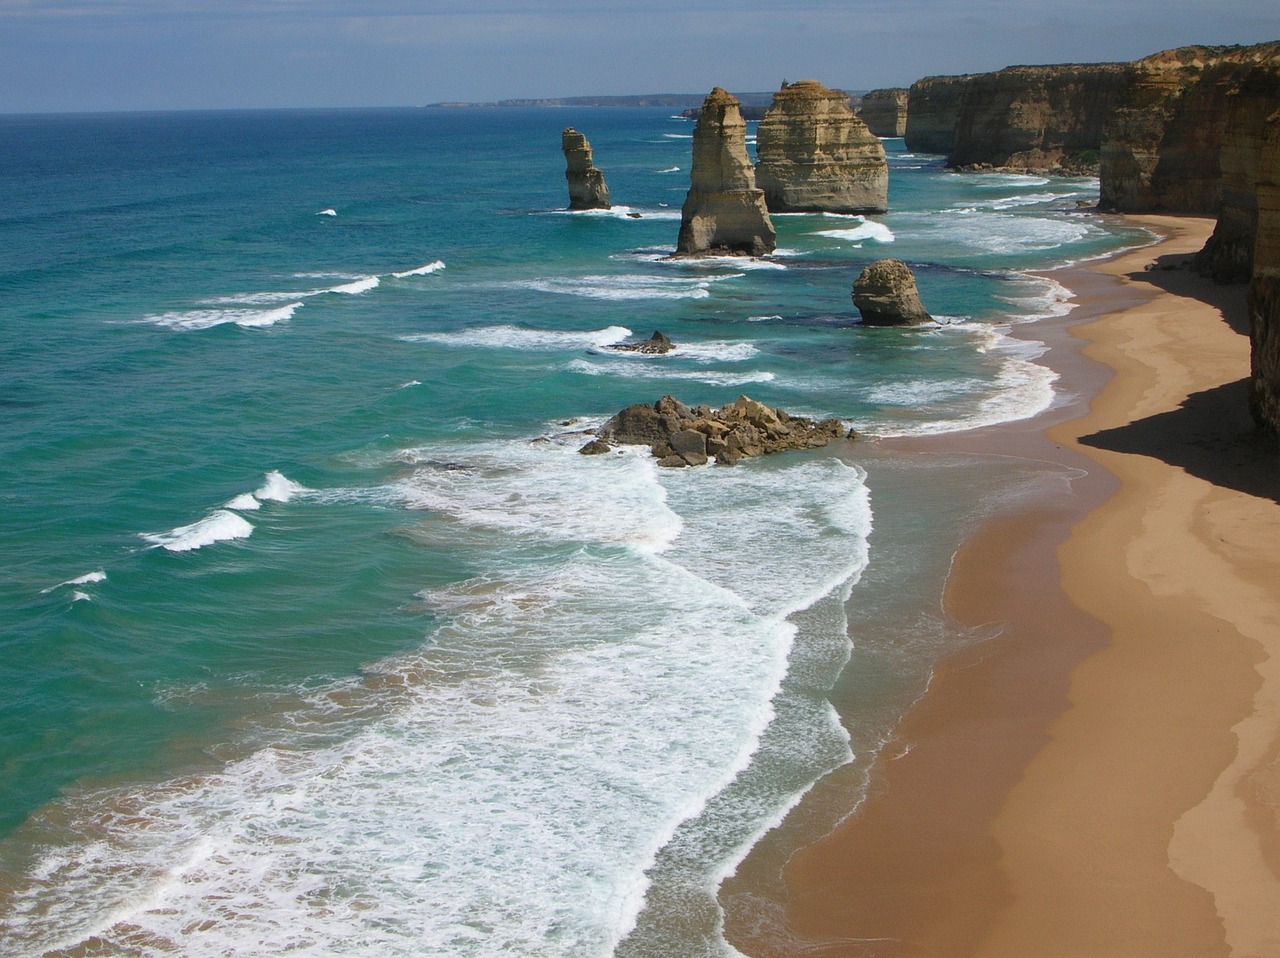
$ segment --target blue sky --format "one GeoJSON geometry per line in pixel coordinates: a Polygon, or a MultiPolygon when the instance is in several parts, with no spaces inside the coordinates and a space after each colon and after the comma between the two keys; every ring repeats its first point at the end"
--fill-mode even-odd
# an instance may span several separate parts
{"type": "Polygon", "coordinates": [[[0,0],[0,112],[415,105],[436,101],[661,92],[706,93],[714,84],[738,91],[775,90],[782,79],[814,78],[848,90],[907,84],[924,75],[987,71],[1011,64],[1129,60],[1166,48],[1194,43],[1250,43],[1280,39],[1280,4],[1272,0],[893,0],[592,0],[368,0],[364,4],[339,0],[0,0]]]}

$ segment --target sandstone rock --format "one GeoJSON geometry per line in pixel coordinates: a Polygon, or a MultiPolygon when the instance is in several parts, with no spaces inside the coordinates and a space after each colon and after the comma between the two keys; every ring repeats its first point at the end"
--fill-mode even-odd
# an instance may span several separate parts
{"type": "Polygon", "coordinates": [[[611,207],[610,196],[602,171],[594,167],[592,150],[584,134],[568,126],[562,132],[562,149],[567,163],[566,176],[570,200],[569,210],[606,209],[611,207]]]}
{"type": "Polygon", "coordinates": [[[676,256],[692,256],[711,253],[766,255],[776,247],[776,234],[767,212],[763,192],[757,188],[754,173],[745,146],[745,123],[741,116],[738,100],[718,86],[706,98],[694,132],[691,186],[682,209],[682,221],[677,244],[676,256]]]}
{"type": "Polygon", "coordinates": [[[676,347],[668,337],[659,331],[655,331],[650,339],[638,342],[615,344],[609,348],[616,350],[639,353],[661,355],[669,352],[676,347]]]}
{"type": "Polygon", "coordinates": [[[773,212],[811,212],[871,213],[887,211],[888,173],[883,145],[850,110],[847,94],[829,89],[814,80],[803,80],[785,86],[774,95],[774,102],[758,128],[756,182],[764,192],[768,209],[773,212]]]}
{"type": "Polygon", "coordinates": [[[904,88],[873,89],[863,96],[858,113],[859,117],[873,134],[879,137],[903,137],[906,131],[909,97],[909,91],[904,88]]]}
{"type": "Polygon", "coordinates": [[[1280,42],[1246,47],[1184,47],[1155,54],[1129,65],[1126,90],[1106,128],[1101,154],[1101,209],[1123,212],[1163,212],[1214,215],[1218,210],[1223,178],[1222,155],[1228,106],[1251,71],[1280,55],[1280,42]]]}
{"type": "Polygon", "coordinates": [[[907,265],[896,259],[882,259],[865,268],[854,283],[852,295],[853,303],[861,314],[863,324],[870,326],[894,326],[915,325],[931,322],[932,318],[920,301],[913,273],[907,265]]]}
{"type": "Polygon", "coordinates": [[[665,396],[651,407],[639,404],[626,408],[600,428],[597,442],[647,445],[660,466],[673,467],[704,464],[713,456],[718,464],[729,465],[743,458],[792,449],[818,448],[845,436],[853,438],[853,431],[846,433],[839,419],[829,419],[816,423],[806,418],[794,417],[744,396],[718,410],[699,407],[694,411],[671,396],[665,396]]]}
{"type": "Polygon", "coordinates": [[[1259,175],[1256,189],[1257,226],[1252,279],[1247,296],[1250,321],[1251,363],[1249,390],[1250,409],[1259,427],[1280,437],[1280,110],[1267,119],[1260,152],[1259,175]]]}
{"type": "Polygon", "coordinates": [[[906,149],[915,152],[949,155],[954,150],[956,131],[966,87],[970,79],[970,75],[927,77],[916,81],[909,90],[907,122],[904,133],[906,149]]]}

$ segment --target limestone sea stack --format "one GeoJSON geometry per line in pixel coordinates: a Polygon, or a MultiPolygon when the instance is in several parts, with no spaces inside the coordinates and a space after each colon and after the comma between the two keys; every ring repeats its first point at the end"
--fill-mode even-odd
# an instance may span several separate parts
{"type": "Polygon", "coordinates": [[[913,273],[907,265],[896,259],[882,259],[867,266],[854,283],[852,295],[854,304],[861,314],[863,324],[870,326],[901,326],[918,325],[932,322],[932,318],[921,303],[913,273]]]}
{"type": "Polygon", "coordinates": [[[746,151],[745,138],[746,127],[736,98],[717,86],[705,99],[694,131],[691,186],[683,206],[676,256],[693,256],[724,253],[760,256],[772,252],[776,246],[776,234],[766,207],[763,191],[757,188],[754,172],[746,151]]]}
{"type": "Polygon", "coordinates": [[[773,104],[758,127],[756,181],[764,193],[770,212],[878,213],[887,211],[888,171],[883,144],[851,110],[847,94],[828,88],[814,80],[804,80],[784,85],[773,97],[773,104]]]}
{"type": "Polygon", "coordinates": [[[562,147],[567,166],[566,173],[570,201],[569,210],[609,209],[611,205],[609,191],[602,171],[594,167],[592,149],[584,134],[569,126],[562,131],[562,147]]]}
{"type": "Polygon", "coordinates": [[[877,137],[904,137],[906,130],[909,91],[905,88],[873,89],[863,96],[857,115],[877,137]]]}

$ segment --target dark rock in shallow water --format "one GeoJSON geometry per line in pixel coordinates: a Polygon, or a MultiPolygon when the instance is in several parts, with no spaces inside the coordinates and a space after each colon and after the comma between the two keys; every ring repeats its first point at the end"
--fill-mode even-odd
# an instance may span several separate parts
{"type": "Polygon", "coordinates": [[[612,448],[610,444],[599,439],[593,439],[581,448],[579,452],[584,455],[598,455],[610,452],[612,448]]]}
{"type": "Polygon", "coordinates": [[[655,331],[650,339],[638,342],[616,344],[608,347],[615,350],[648,354],[664,354],[676,348],[669,338],[659,331],[655,331]]]}
{"type": "Polygon", "coordinates": [[[817,422],[801,417],[794,417],[744,396],[716,410],[703,406],[692,409],[672,396],[665,396],[653,405],[637,404],[627,407],[600,428],[597,439],[582,449],[584,453],[595,444],[647,445],[661,466],[676,467],[705,464],[713,457],[717,464],[729,465],[743,458],[792,449],[819,448],[839,438],[854,438],[854,432],[845,430],[838,418],[817,422]]]}

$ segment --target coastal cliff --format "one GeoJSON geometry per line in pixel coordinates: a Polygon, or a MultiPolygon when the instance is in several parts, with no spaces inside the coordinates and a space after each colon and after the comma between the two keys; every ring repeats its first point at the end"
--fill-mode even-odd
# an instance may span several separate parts
{"type": "Polygon", "coordinates": [[[905,88],[889,88],[870,91],[863,96],[857,114],[874,136],[892,138],[903,137],[906,132],[909,96],[909,91],[905,88]]]}
{"type": "Polygon", "coordinates": [[[1256,188],[1257,228],[1252,277],[1248,295],[1251,347],[1251,368],[1249,397],[1251,412],[1260,426],[1274,434],[1280,435],[1280,109],[1267,119],[1260,151],[1259,176],[1256,188]]]}
{"type": "Polygon", "coordinates": [[[757,131],[756,185],[763,190],[768,209],[773,212],[810,212],[871,213],[886,212],[888,201],[888,171],[883,144],[850,109],[847,95],[809,79],[783,85],[757,131]]]}
{"type": "Polygon", "coordinates": [[[916,81],[909,89],[907,118],[904,133],[905,145],[909,151],[950,155],[955,145],[957,126],[966,88],[973,75],[927,77],[916,81]]]}
{"type": "Polygon", "coordinates": [[[691,185],[682,209],[682,219],[675,256],[693,256],[710,253],[765,255],[776,247],[776,234],[767,210],[763,191],[757,188],[754,171],[746,151],[745,138],[746,125],[741,115],[737,99],[717,86],[705,99],[693,136],[691,185]]]}
{"type": "Polygon", "coordinates": [[[607,209],[611,207],[610,195],[602,171],[594,166],[592,149],[584,134],[569,126],[562,131],[562,148],[566,161],[566,177],[570,199],[569,210],[607,209]]]}
{"type": "Polygon", "coordinates": [[[1060,173],[1096,173],[1104,126],[1123,93],[1126,76],[1124,63],[1014,66],[992,73],[969,76],[965,84],[948,164],[955,167],[984,167],[1060,173]]]}
{"type": "Polygon", "coordinates": [[[1161,52],[1130,64],[1125,94],[1107,125],[1101,152],[1100,208],[1120,212],[1157,212],[1216,215],[1223,188],[1223,146],[1229,107],[1252,72],[1280,55],[1280,42],[1246,47],[1186,47],[1161,52]]]}

